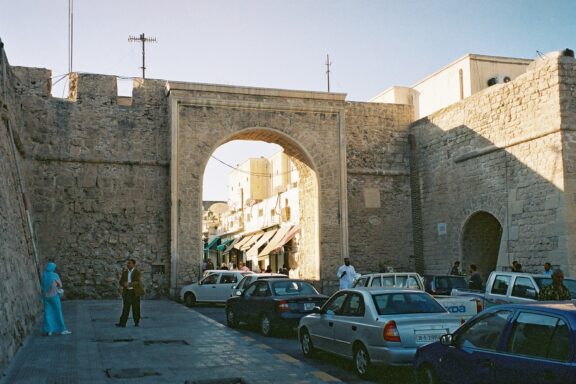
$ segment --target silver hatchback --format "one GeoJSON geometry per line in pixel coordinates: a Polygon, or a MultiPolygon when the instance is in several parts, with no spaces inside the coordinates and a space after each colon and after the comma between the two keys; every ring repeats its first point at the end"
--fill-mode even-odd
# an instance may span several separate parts
{"type": "Polygon", "coordinates": [[[401,289],[361,288],[354,288],[335,292],[322,308],[315,308],[314,313],[302,318],[299,323],[298,336],[304,356],[310,356],[318,349],[353,359],[354,370],[362,377],[367,376],[372,365],[412,365],[417,348],[437,340],[444,334],[451,333],[459,327],[461,321],[452,315],[430,295],[421,291],[401,289]]]}

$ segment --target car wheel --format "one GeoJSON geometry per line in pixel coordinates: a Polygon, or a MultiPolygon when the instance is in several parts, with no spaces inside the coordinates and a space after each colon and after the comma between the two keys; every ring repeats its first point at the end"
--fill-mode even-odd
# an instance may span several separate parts
{"type": "Polygon", "coordinates": [[[192,307],[196,305],[196,297],[193,293],[189,292],[185,294],[184,301],[185,301],[185,305],[189,307],[192,307]]]}
{"type": "Polygon", "coordinates": [[[237,316],[233,310],[231,309],[227,309],[226,313],[227,323],[229,327],[234,328],[238,327],[239,323],[237,316]]]}
{"type": "Polygon", "coordinates": [[[424,365],[419,368],[418,372],[417,379],[418,384],[439,384],[440,382],[434,368],[429,365],[424,365]]]}
{"type": "Polygon", "coordinates": [[[271,336],[272,332],[272,323],[268,316],[264,314],[261,318],[260,323],[260,330],[263,336],[271,336]]]}
{"type": "Polygon", "coordinates": [[[303,329],[301,333],[300,341],[301,345],[301,349],[305,357],[312,357],[315,353],[315,349],[310,335],[307,329],[303,329]]]}
{"type": "Polygon", "coordinates": [[[365,347],[360,343],[354,350],[353,358],[354,370],[360,377],[364,378],[368,376],[370,371],[370,358],[368,353],[365,347]]]}

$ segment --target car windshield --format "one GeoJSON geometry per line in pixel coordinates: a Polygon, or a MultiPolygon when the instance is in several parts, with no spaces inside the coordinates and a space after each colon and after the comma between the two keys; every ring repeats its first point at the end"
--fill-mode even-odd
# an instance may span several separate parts
{"type": "Polygon", "coordinates": [[[444,313],[447,311],[438,302],[427,294],[414,292],[399,292],[397,293],[373,294],[372,296],[379,315],[400,314],[425,313],[444,313]]]}
{"type": "Polygon", "coordinates": [[[275,296],[284,296],[307,295],[311,295],[318,294],[318,291],[310,284],[305,282],[299,281],[279,281],[272,284],[272,285],[275,296]]]}
{"type": "MultiPolygon", "coordinates": [[[[563,283],[570,292],[572,297],[572,298],[576,298],[576,279],[566,278],[564,278],[563,283]]],[[[553,282],[552,281],[551,277],[534,277],[534,279],[538,285],[540,290],[544,287],[549,285],[553,282]]]]}

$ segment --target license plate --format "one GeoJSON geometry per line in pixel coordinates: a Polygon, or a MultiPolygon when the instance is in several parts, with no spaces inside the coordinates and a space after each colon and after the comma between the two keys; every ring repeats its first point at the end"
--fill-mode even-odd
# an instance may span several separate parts
{"type": "Polygon", "coordinates": [[[415,342],[418,344],[428,344],[433,342],[438,341],[442,334],[416,334],[415,337],[415,342]]]}
{"type": "Polygon", "coordinates": [[[316,304],[314,303],[304,303],[304,310],[306,311],[310,311],[314,308],[316,304]]]}

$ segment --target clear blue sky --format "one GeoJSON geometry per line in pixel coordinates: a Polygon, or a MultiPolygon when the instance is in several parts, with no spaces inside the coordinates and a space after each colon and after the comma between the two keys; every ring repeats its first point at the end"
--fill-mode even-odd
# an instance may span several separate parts
{"type": "MultiPolygon", "coordinates": [[[[141,45],[128,42],[128,36],[143,33],[157,38],[157,43],[146,45],[147,77],[169,80],[319,91],[326,91],[325,60],[329,52],[332,62],[331,91],[348,94],[348,100],[365,101],[392,85],[411,85],[445,65],[468,53],[527,58],[535,58],[537,50],[543,52],[576,47],[576,2],[572,0],[251,0],[74,0],[74,71],[110,74],[128,77],[141,76],[141,45]]],[[[54,77],[68,72],[68,0],[0,0],[0,34],[11,64],[52,69],[54,77]]],[[[226,176],[230,169],[218,163],[210,162],[204,198],[226,200],[226,176]]],[[[214,155],[231,164],[236,164],[246,157],[272,154],[278,149],[238,143],[234,150],[218,151],[214,155]]]]}

